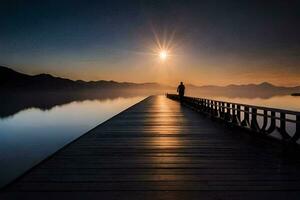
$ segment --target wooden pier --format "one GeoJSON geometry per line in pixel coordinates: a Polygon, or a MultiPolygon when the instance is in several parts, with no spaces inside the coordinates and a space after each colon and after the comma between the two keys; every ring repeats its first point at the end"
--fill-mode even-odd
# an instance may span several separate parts
{"type": "Polygon", "coordinates": [[[287,159],[278,144],[254,137],[239,129],[230,128],[226,124],[214,121],[175,101],[162,96],[151,96],[98,126],[62,149],[35,167],[6,187],[0,194],[0,199],[131,199],[152,199],[212,199],[216,200],[229,199],[300,199],[300,163],[298,158],[287,159]]]}

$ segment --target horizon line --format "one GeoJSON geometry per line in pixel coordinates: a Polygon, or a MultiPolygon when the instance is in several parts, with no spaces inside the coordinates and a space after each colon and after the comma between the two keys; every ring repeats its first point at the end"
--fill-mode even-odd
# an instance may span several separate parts
{"type": "MultiPolygon", "coordinates": [[[[32,74],[24,72],[19,72],[21,71],[16,70],[12,67],[7,65],[0,65],[0,67],[6,68],[14,71],[18,73],[24,74],[30,76],[45,75],[49,75],[53,77],[58,78],[67,79],[73,81],[81,81],[89,83],[90,82],[106,81],[109,82],[123,83],[142,84],[159,84],[163,86],[173,87],[177,87],[177,85],[172,85],[159,82],[139,82],[125,81],[121,81],[110,79],[111,80],[106,79],[92,80],[74,79],[66,77],[55,75],[54,75],[50,73],[42,73],[32,74]]],[[[252,83],[254,82],[240,84],[234,83],[232,83],[224,85],[211,84],[203,85],[199,85],[192,83],[185,83],[185,85],[189,85],[195,87],[224,87],[235,86],[239,86],[256,85],[269,84],[275,87],[282,87],[291,88],[300,87],[300,83],[299,85],[293,85],[289,86],[283,85],[278,85],[268,81],[261,81],[263,82],[252,83]]]]}

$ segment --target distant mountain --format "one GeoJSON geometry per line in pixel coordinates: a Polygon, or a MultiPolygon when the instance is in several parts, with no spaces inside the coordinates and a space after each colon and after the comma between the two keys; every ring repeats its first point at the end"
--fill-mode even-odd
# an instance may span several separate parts
{"type": "Polygon", "coordinates": [[[224,90],[228,91],[249,90],[246,92],[250,92],[253,90],[258,91],[256,90],[261,90],[263,91],[268,90],[284,91],[291,90],[291,91],[300,89],[300,86],[292,87],[290,87],[276,86],[272,84],[267,82],[262,82],[264,83],[256,84],[251,84],[237,85],[233,84],[225,86],[216,86],[212,85],[202,86],[197,86],[189,84],[186,86],[189,87],[191,89],[210,90],[224,90]]]}
{"type": "Polygon", "coordinates": [[[48,74],[30,75],[25,74],[17,72],[9,68],[0,66],[0,90],[17,90],[21,89],[22,90],[26,89],[41,90],[66,90],[71,89],[69,90],[78,89],[145,89],[164,90],[173,89],[173,87],[156,83],[138,83],[122,82],[99,80],[101,81],[83,81],[81,80],[75,81],[68,79],[53,76],[48,74]]]}
{"type": "MultiPolygon", "coordinates": [[[[23,91],[32,90],[41,90],[45,91],[54,90],[71,91],[84,89],[97,89],[95,90],[104,89],[112,90],[110,89],[135,89],[146,90],[150,93],[156,93],[152,90],[176,93],[176,88],[169,86],[156,83],[141,83],[121,82],[100,80],[98,81],[83,81],[81,80],[75,81],[68,79],[57,77],[48,74],[30,75],[17,72],[9,68],[0,66],[0,91],[12,91],[19,90],[23,91]]],[[[188,84],[186,86],[186,91],[187,95],[194,96],[217,95],[236,97],[260,97],[267,98],[276,95],[283,95],[295,93],[300,93],[300,86],[294,87],[288,87],[276,86],[266,82],[259,84],[254,84],[236,85],[232,84],[227,86],[213,86],[215,85],[199,86],[188,84]]]]}
{"type": "Polygon", "coordinates": [[[290,87],[276,86],[267,82],[264,82],[260,84],[254,84],[236,85],[232,84],[227,86],[212,86],[214,85],[203,86],[187,85],[187,88],[189,88],[189,92],[196,96],[200,96],[208,94],[211,95],[218,95],[236,97],[266,97],[266,98],[277,95],[288,95],[292,93],[295,93],[300,91],[300,86],[292,87],[290,87]]]}

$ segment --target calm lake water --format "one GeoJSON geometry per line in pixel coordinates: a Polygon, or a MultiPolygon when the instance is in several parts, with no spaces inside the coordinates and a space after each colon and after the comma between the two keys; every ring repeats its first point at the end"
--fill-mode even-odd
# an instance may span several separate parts
{"type": "MultiPolygon", "coordinates": [[[[40,94],[26,95],[17,95],[14,94],[5,99],[0,99],[0,159],[1,163],[0,168],[0,186],[6,184],[63,146],[94,127],[125,109],[145,98],[145,94],[139,96],[126,94],[124,97],[116,95],[109,95],[105,97],[90,97],[86,94],[68,95],[64,94],[38,95],[40,94]]],[[[300,111],[300,98],[289,96],[276,96],[268,98],[252,98],[213,96],[206,95],[202,97],[220,100],[240,103],[300,111]]],[[[193,96],[201,96],[194,93],[193,96]]]]}
{"type": "Polygon", "coordinates": [[[0,159],[1,163],[0,168],[0,186],[9,182],[37,163],[63,146],[94,127],[145,98],[144,96],[128,97],[124,98],[120,97],[111,99],[99,100],[93,100],[75,101],[61,105],[54,105],[50,109],[28,108],[19,111],[14,114],[0,118],[0,159]]]}

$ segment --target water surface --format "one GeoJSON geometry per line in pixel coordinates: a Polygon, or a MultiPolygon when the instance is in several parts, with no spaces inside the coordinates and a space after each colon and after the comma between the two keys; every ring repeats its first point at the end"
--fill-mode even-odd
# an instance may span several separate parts
{"type": "Polygon", "coordinates": [[[0,110],[4,111],[0,120],[0,159],[1,163],[0,168],[0,187],[9,182],[66,144],[75,139],[89,130],[146,97],[137,95],[136,97],[118,97],[102,99],[74,101],[60,105],[51,104],[43,99],[39,99],[43,102],[37,106],[26,106],[27,101],[19,102],[23,99],[19,99],[18,106],[21,102],[20,110],[15,107],[12,106],[13,112],[7,112],[7,107],[11,106],[13,102],[0,110]]]}

